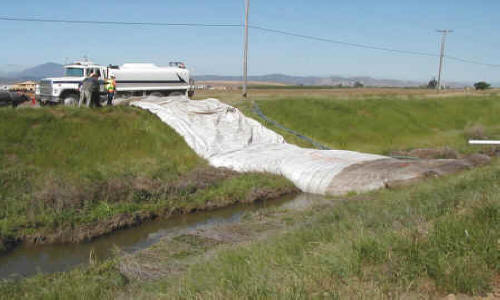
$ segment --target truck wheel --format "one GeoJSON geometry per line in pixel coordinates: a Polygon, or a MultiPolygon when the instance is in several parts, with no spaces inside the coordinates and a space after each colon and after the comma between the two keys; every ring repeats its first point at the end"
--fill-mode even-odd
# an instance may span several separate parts
{"type": "Polygon", "coordinates": [[[76,106],[78,103],[78,98],[76,94],[70,94],[65,96],[64,95],[63,101],[63,105],[68,106],[76,106]]]}

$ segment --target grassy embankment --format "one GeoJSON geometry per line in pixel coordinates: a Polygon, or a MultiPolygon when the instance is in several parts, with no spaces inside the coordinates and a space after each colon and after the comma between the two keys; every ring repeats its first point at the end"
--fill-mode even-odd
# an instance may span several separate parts
{"type": "MultiPolygon", "coordinates": [[[[476,96],[474,97],[453,97],[434,99],[411,98],[404,100],[388,97],[378,99],[344,100],[320,97],[278,97],[272,101],[257,100],[260,108],[267,116],[285,126],[301,133],[334,149],[345,149],[372,153],[387,154],[395,150],[431,147],[450,147],[461,152],[471,151],[472,147],[467,147],[467,138],[475,138],[500,137],[500,96],[476,96]]],[[[248,106],[243,109],[249,111],[248,106]]]]}
{"type": "MultiPolygon", "coordinates": [[[[453,293],[484,295],[498,285],[500,258],[500,161],[494,160],[490,166],[443,178],[431,179],[416,185],[395,190],[385,190],[347,198],[330,208],[322,205],[302,212],[274,212],[250,214],[240,226],[250,228],[257,223],[281,224],[282,231],[268,235],[263,229],[263,240],[255,240],[236,245],[198,241],[191,243],[192,247],[173,255],[166,245],[160,244],[154,251],[161,256],[152,258],[155,262],[172,263],[172,274],[145,282],[125,277],[120,271],[121,256],[92,266],[54,275],[38,276],[14,283],[6,282],[0,285],[0,295],[6,298],[25,297],[37,298],[44,297],[105,298],[119,296],[154,298],[198,297],[205,298],[271,298],[279,296],[286,298],[324,297],[333,298],[435,297],[453,293]],[[181,269],[177,261],[181,259],[198,262],[181,269]]],[[[344,137],[344,148],[382,153],[401,148],[451,146],[465,152],[465,135],[477,134],[469,129],[480,124],[485,135],[496,136],[499,129],[497,96],[471,99],[459,98],[442,99],[443,103],[435,100],[383,100],[342,102],[332,99],[285,99],[259,103],[266,114],[291,128],[311,136],[336,148],[336,134],[344,137]],[[280,119],[281,115],[294,111],[305,118],[300,119],[292,114],[280,119]],[[349,124],[343,125],[333,117],[343,118],[349,124]],[[357,138],[350,138],[347,132],[358,134],[357,138]],[[315,116],[307,119],[308,112],[315,116]],[[363,138],[363,132],[371,138],[363,138]],[[392,140],[383,137],[392,135],[392,140]]]]}
{"type": "Polygon", "coordinates": [[[182,236],[176,239],[175,249],[170,249],[171,241],[159,246],[144,255],[152,264],[162,266],[170,262],[170,267],[163,270],[166,276],[150,281],[138,281],[120,274],[120,257],[86,268],[79,268],[69,272],[45,276],[41,275],[14,283],[0,283],[0,298],[106,298],[123,297],[157,299],[190,298],[297,298],[320,297],[339,299],[352,298],[432,298],[452,293],[483,295],[492,291],[500,270],[499,244],[500,234],[500,164],[498,160],[491,166],[444,178],[440,178],[402,189],[380,191],[350,198],[331,207],[322,205],[302,212],[273,211],[250,214],[236,231],[246,229],[252,232],[280,223],[283,230],[262,240],[255,240],[236,245],[216,243],[194,236],[179,247],[182,236]],[[183,269],[182,260],[199,261],[183,269]]]}
{"type": "Polygon", "coordinates": [[[63,241],[77,241],[93,237],[92,229],[98,234],[106,233],[110,228],[99,228],[99,221],[108,221],[107,227],[127,226],[161,214],[177,213],[226,205],[239,201],[250,201],[274,192],[282,192],[291,189],[291,185],[284,179],[272,176],[251,174],[242,174],[211,168],[188,147],[182,138],[152,114],[129,107],[106,108],[101,110],[75,109],[59,107],[38,109],[0,109],[0,250],[22,239],[40,242],[63,241]],[[90,225],[82,233],[76,229],[81,225],[90,225]]]}

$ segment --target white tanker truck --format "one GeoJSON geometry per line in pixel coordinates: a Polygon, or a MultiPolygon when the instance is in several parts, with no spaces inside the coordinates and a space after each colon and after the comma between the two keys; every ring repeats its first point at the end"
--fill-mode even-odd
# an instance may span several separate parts
{"type": "Polygon", "coordinates": [[[35,94],[37,99],[42,105],[52,103],[62,103],[66,105],[75,105],[78,101],[80,92],[79,87],[84,79],[94,72],[100,75],[101,89],[101,95],[105,96],[104,80],[114,75],[117,84],[115,97],[145,96],[149,95],[168,96],[183,95],[192,96],[194,89],[193,81],[190,77],[190,72],[186,69],[184,64],[179,62],[170,63],[169,67],[160,67],[153,64],[139,63],[127,63],[120,66],[101,66],[88,61],[82,61],[64,66],[65,72],[64,77],[54,78],[44,78],[37,86],[35,94]]]}

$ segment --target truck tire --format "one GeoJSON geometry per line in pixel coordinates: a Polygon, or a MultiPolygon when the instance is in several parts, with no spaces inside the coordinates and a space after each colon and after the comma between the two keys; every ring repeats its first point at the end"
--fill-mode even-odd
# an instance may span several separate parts
{"type": "Polygon", "coordinates": [[[78,103],[79,99],[78,95],[74,94],[66,94],[62,99],[62,104],[66,106],[76,106],[78,103]]]}

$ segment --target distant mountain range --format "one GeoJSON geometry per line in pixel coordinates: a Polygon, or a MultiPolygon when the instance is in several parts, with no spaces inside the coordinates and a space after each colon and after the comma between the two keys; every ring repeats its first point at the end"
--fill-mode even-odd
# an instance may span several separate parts
{"type": "MultiPolygon", "coordinates": [[[[364,86],[381,87],[416,87],[426,85],[428,82],[390,79],[380,79],[364,76],[345,77],[341,76],[293,76],[282,74],[269,74],[258,76],[248,76],[249,81],[267,83],[271,82],[292,85],[317,86],[335,86],[339,85],[346,86],[352,86],[356,82],[361,82],[364,86]]],[[[48,77],[58,77],[63,75],[64,71],[62,64],[50,62],[15,72],[11,70],[6,65],[3,69],[0,65],[0,82],[5,83],[27,80],[38,80],[48,77]]],[[[195,75],[194,79],[198,81],[241,81],[241,76],[200,75],[195,75]]],[[[446,82],[447,86],[454,88],[459,88],[472,85],[472,82],[446,82]]],[[[492,86],[500,86],[500,83],[493,83],[492,86]]]]}
{"type": "Polygon", "coordinates": [[[22,71],[18,74],[19,77],[33,79],[37,80],[48,77],[59,77],[64,75],[64,70],[63,65],[56,63],[47,63],[26,69],[22,71]]]}
{"type": "MultiPolygon", "coordinates": [[[[417,87],[428,84],[427,82],[389,79],[380,79],[364,76],[345,77],[341,76],[293,76],[281,74],[268,74],[270,75],[252,76],[248,76],[248,80],[254,82],[273,82],[293,85],[316,86],[336,86],[340,85],[345,86],[352,86],[357,82],[361,82],[364,86],[379,87],[417,87]]],[[[194,76],[196,81],[241,81],[241,76],[230,76],[208,75],[200,75],[198,76],[194,76]]],[[[446,82],[446,85],[453,88],[459,88],[473,85],[469,82],[446,82]]]]}
{"type": "Polygon", "coordinates": [[[52,63],[50,62],[16,72],[10,71],[4,73],[0,66],[0,82],[13,82],[27,80],[33,80],[37,81],[43,78],[50,77],[61,77],[64,73],[63,65],[56,63],[52,63]]]}

